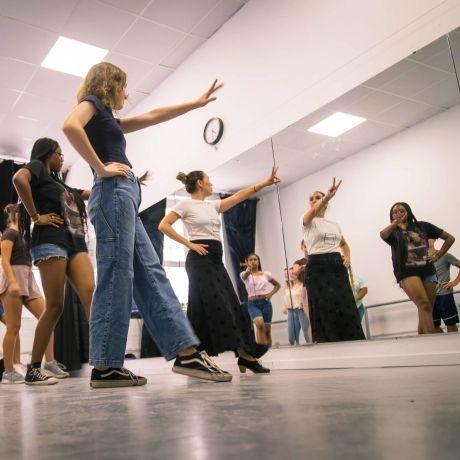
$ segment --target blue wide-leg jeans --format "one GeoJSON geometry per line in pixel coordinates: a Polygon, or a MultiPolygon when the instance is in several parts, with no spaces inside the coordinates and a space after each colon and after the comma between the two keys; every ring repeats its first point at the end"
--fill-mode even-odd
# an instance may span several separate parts
{"type": "Polygon", "coordinates": [[[164,357],[168,360],[172,359],[182,350],[188,347],[198,345],[199,341],[185,316],[150,240],[138,215],[138,209],[141,197],[140,185],[131,171],[128,177],[119,176],[96,179],[89,199],[88,212],[96,233],[97,282],[91,307],[90,326],[90,364],[97,367],[119,367],[123,365],[133,297],[146,326],[164,357]]]}

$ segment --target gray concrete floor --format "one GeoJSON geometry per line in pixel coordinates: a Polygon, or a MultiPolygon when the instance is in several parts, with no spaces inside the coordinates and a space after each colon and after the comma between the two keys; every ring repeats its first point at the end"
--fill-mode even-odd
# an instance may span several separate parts
{"type": "Polygon", "coordinates": [[[272,371],[270,375],[236,375],[231,383],[213,383],[198,381],[169,373],[150,375],[147,387],[93,390],[88,385],[88,376],[68,379],[50,387],[0,386],[0,449],[2,459],[77,459],[83,458],[114,459],[295,459],[418,459],[460,459],[460,366],[400,368],[272,371]]]}

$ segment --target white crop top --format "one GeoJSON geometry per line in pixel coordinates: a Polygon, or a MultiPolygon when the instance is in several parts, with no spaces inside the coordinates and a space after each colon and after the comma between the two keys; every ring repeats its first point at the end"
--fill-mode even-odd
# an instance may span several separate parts
{"type": "Polygon", "coordinates": [[[303,225],[303,216],[302,219],[302,227],[304,239],[309,255],[340,252],[340,244],[343,237],[339,225],[335,222],[316,217],[312,219],[311,223],[306,226],[303,225]]]}
{"type": "Polygon", "coordinates": [[[273,284],[269,281],[274,279],[270,272],[265,271],[262,275],[255,275],[249,274],[249,276],[244,280],[242,276],[245,272],[240,272],[240,277],[245,285],[247,292],[249,297],[251,297],[269,294],[273,289],[273,284]]]}
{"type": "Polygon", "coordinates": [[[221,221],[219,213],[220,204],[220,200],[207,201],[190,199],[181,201],[171,210],[179,215],[183,221],[190,241],[208,239],[221,241],[220,231],[221,227],[221,221]]]}

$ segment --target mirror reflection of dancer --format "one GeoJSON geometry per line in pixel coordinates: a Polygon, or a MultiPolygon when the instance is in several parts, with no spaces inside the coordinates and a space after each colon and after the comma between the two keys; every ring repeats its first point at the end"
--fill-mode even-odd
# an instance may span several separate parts
{"type": "MultiPolygon", "coordinates": [[[[441,319],[444,323],[448,332],[457,332],[458,328],[457,324],[459,320],[458,312],[454,297],[453,288],[460,283],[460,270],[459,271],[456,278],[450,281],[450,267],[454,266],[460,269],[460,265],[460,261],[454,256],[451,253],[447,252],[434,263],[438,280],[437,281],[436,297],[433,312],[433,319],[435,327],[438,332],[443,332],[441,328],[441,319]]],[[[436,251],[434,244],[434,240],[430,239],[428,253],[431,257],[436,251]]]]}
{"type": "Polygon", "coordinates": [[[248,296],[248,311],[256,330],[256,337],[257,343],[272,347],[271,329],[271,324],[273,313],[273,308],[271,302],[272,297],[281,287],[279,282],[267,271],[262,271],[260,259],[257,254],[253,253],[247,256],[245,260],[247,267],[245,271],[241,272],[240,277],[245,285],[248,296]]]}
{"type": "MultiPolygon", "coordinates": [[[[32,262],[27,244],[20,234],[18,226],[19,208],[18,204],[9,204],[5,208],[9,224],[2,236],[1,246],[2,262],[0,269],[0,297],[4,305],[6,330],[3,342],[4,364],[5,369],[2,380],[2,384],[15,384],[24,383],[25,372],[20,362],[19,339],[19,331],[21,326],[22,304],[26,307],[38,321],[45,309],[45,303],[42,295],[36,283],[32,268],[32,262]]],[[[61,368],[62,365],[54,360],[53,347],[53,337],[51,336],[45,351],[46,362],[44,368],[57,378],[64,378],[70,375],[61,368]]]]}
{"type": "Polygon", "coordinates": [[[433,305],[435,301],[437,280],[435,268],[433,264],[441,258],[448,250],[455,240],[453,236],[429,222],[417,221],[409,205],[403,202],[397,202],[390,208],[390,216],[391,224],[383,229],[380,233],[382,239],[391,246],[393,269],[396,280],[412,302],[417,306],[419,319],[418,328],[418,333],[423,334],[436,332],[432,316],[433,305]],[[440,238],[445,241],[439,251],[434,251],[432,255],[428,255],[428,238],[436,239],[440,238]]]}
{"type": "Polygon", "coordinates": [[[263,188],[279,182],[275,167],[267,179],[253,186],[240,190],[230,197],[220,200],[209,201],[205,199],[213,194],[212,184],[207,174],[202,171],[193,171],[188,174],[180,173],[176,176],[185,186],[187,192],[191,195],[191,199],[179,202],[161,222],[159,228],[164,234],[189,248],[185,266],[189,280],[189,293],[187,314],[201,342],[200,347],[213,356],[226,351],[235,351],[239,357],[238,364],[241,372],[245,372],[247,368],[256,373],[268,373],[269,369],[263,367],[249,352],[251,340],[255,341],[253,335],[245,323],[249,322],[243,311],[228,274],[222,262],[223,252],[220,233],[221,225],[220,215],[263,188]],[[176,232],[172,226],[179,219],[183,220],[189,240],[176,232]]]}
{"type": "Polygon", "coordinates": [[[37,325],[33,345],[31,363],[28,367],[24,383],[31,385],[41,385],[57,383],[56,379],[50,378],[40,369],[42,358],[56,324],[63,311],[65,282],[67,278],[78,295],[89,318],[91,299],[94,288],[94,279],[93,268],[90,261],[84,236],[84,228],[86,217],[86,212],[83,200],[88,198],[89,191],[73,189],[65,184],[59,176],[63,163],[63,154],[57,141],[47,138],[40,138],[34,144],[31,154],[31,161],[17,172],[13,178],[14,184],[24,206],[20,206],[20,230],[29,243],[31,219],[34,224],[31,241],[31,253],[33,262],[39,269],[46,302],[46,308],[37,325]],[[75,203],[79,214],[79,220],[67,221],[67,206],[63,201],[63,197],[75,203]]]}
{"type": "Polygon", "coordinates": [[[127,97],[127,75],[122,69],[110,63],[103,62],[93,66],[89,71],[77,95],[78,104],[64,122],[63,131],[77,151],[94,171],[95,179],[89,202],[89,215],[96,233],[97,286],[94,295],[90,323],[90,362],[93,366],[90,385],[94,388],[146,385],[147,379],[136,375],[123,367],[133,297],[141,313],[144,323],[167,361],[176,358],[172,371],[193,377],[216,381],[227,381],[232,378],[221,371],[204,352],[197,352],[198,340],[186,318],[138,214],[138,208],[141,200],[140,183],[132,171],[126,152],[125,134],[143,129],[169,120],[206,105],[216,99],[215,93],[220,87],[216,81],[204,94],[192,102],[154,109],[141,115],[120,119],[114,118],[114,111],[121,110],[127,97]]]}
{"type": "Polygon", "coordinates": [[[290,345],[299,345],[300,330],[302,330],[305,341],[307,344],[309,341],[309,321],[303,307],[304,301],[303,297],[304,293],[304,289],[302,271],[295,272],[292,267],[289,271],[285,269],[285,277],[286,285],[284,289],[284,296],[282,308],[283,314],[287,315],[288,333],[288,338],[290,345]]]}
{"type": "Polygon", "coordinates": [[[302,217],[302,223],[305,243],[308,250],[308,258],[305,273],[305,282],[308,297],[313,341],[318,342],[328,342],[365,339],[355,301],[348,277],[347,269],[350,264],[350,249],[343,236],[338,224],[324,218],[329,201],[334,197],[341,183],[334,180],[326,195],[315,190],[310,196],[310,208],[302,217]],[[341,256],[343,252],[343,261],[341,256]]]}

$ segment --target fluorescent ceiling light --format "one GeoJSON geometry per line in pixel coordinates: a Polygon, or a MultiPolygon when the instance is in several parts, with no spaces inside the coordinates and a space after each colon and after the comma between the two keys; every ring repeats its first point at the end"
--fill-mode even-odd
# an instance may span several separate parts
{"type": "Polygon", "coordinates": [[[81,77],[86,75],[91,66],[101,61],[109,51],[104,49],[60,36],[40,66],[81,77]]]}
{"type": "Polygon", "coordinates": [[[331,137],[336,137],[345,132],[366,121],[366,118],[356,116],[341,112],[337,112],[332,115],[326,118],[308,129],[309,132],[325,135],[331,137]]]}

